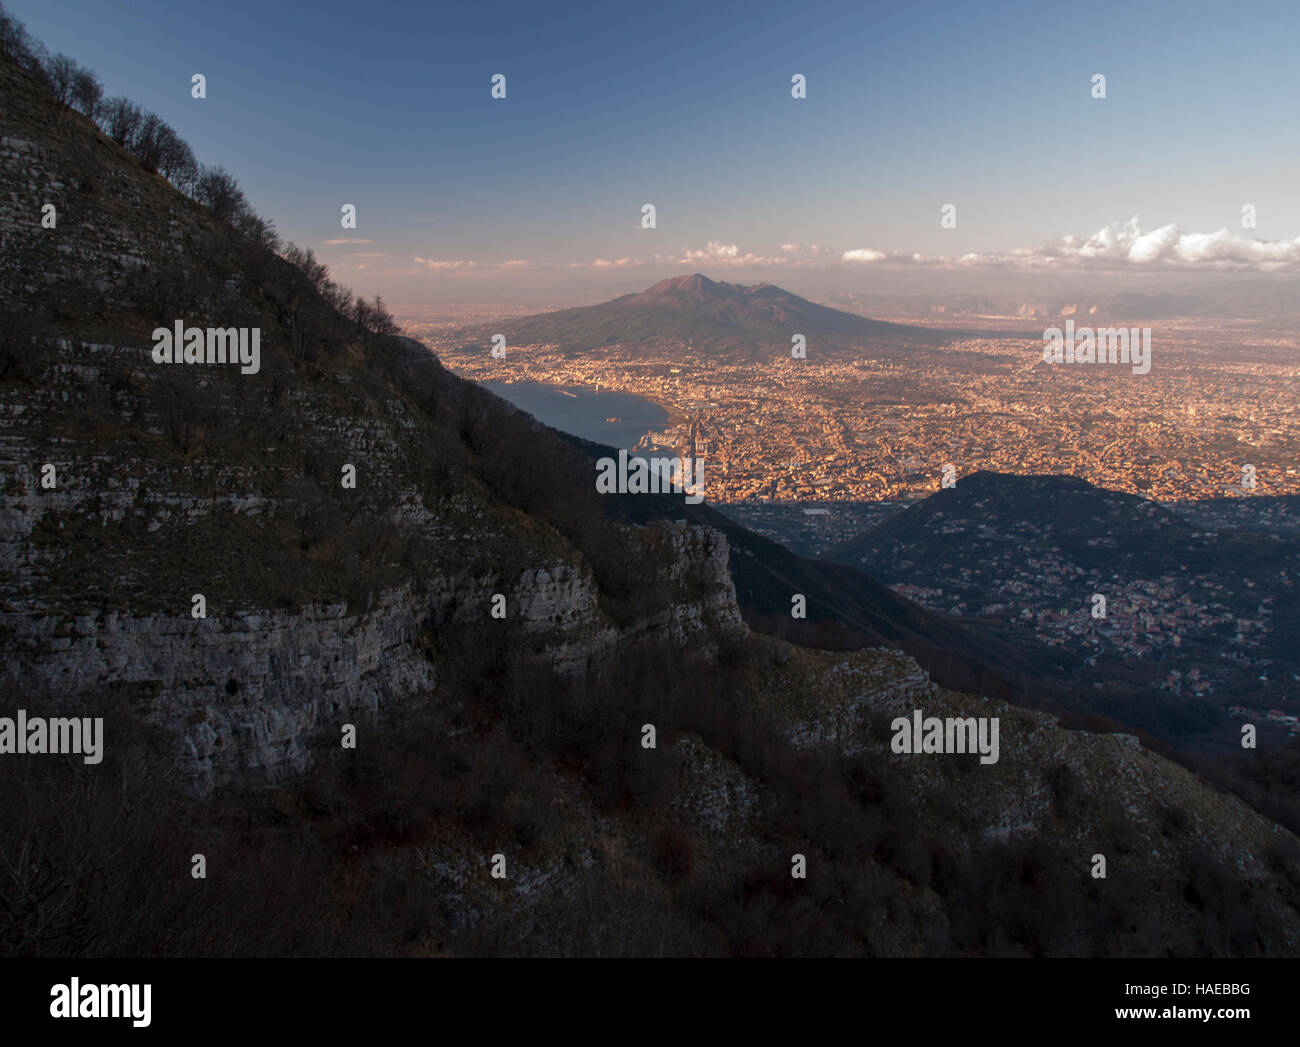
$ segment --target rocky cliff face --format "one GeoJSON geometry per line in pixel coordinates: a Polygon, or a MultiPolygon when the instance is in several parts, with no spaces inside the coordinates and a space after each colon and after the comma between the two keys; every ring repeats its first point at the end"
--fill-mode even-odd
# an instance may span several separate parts
{"type": "MultiPolygon", "coordinates": [[[[408,704],[438,699],[439,668],[419,643],[428,630],[487,620],[494,593],[506,595],[504,623],[515,621],[541,648],[542,657],[562,672],[575,672],[613,655],[621,646],[644,638],[709,647],[720,633],[744,630],[727,566],[727,544],[718,532],[683,524],[658,524],[654,529],[671,555],[650,567],[647,585],[666,584],[671,597],[651,615],[618,627],[603,613],[590,569],[563,561],[522,571],[510,587],[489,574],[441,573],[379,593],[371,609],[351,609],[346,602],[305,606],[291,613],[265,608],[194,618],[187,614],[139,614],[115,610],[67,615],[47,605],[38,616],[10,607],[0,612],[0,631],[6,638],[6,673],[9,695],[40,694],[74,706],[80,696],[108,689],[138,699],[149,717],[178,735],[178,772],[196,792],[222,786],[271,783],[308,771],[320,746],[337,744],[342,723],[375,723],[408,704]]],[[[23,494],[0,494],[0,571],[33,582],[23,566],[38,558],[29,541],[51,507],[29,488],[23,494]]],[[[0,489],[35,486],[35,477],[7,456],[0,463],[0,489]]],[[[134,501],[130,488],[122,488],[115,501],[134,501]]]]}
{"type": "Polygon", "coordinates": [[[419,641],[428,631],[489,621],[493,595],[506,596],[504,628],[517,624],[543,658],[565,673],[582,670],[641,638],[708,647],[720,632],[742,629],[723,535],[700,526],[667,523],[637,530],[646,590],[656,594],[645,614],[618,623],[605,611],[592,570],[576,550],[505,515],[472,486],[440,490],[415,473],[423,434],[402,402],[388,395],[358,411],[338,377],[291,391],[253,447],[241,434],[256,406],[238,386],[205,377],[193,417],[214,411],[219,419],[177,455],[177,426],[192,424],[165,409],[168,377],[141,347],[62,340],[41,347],[33,381],[9,384],[0,418],[0,623],[9,696],[41,694],[73,708],[85,695],[106,690],[127,694],[154,720],[178,734],[178,772],[195,790],[279,781],[307,770],[319,745],[337,745],[341,723],[375,722],[409,701],[437,700],[439,671],[419,641]],[[363,533],[331,542],[303,529],[340,512],[325,492],[329,470],[345,459],[358,469],[370,519],[363,533]],[[371,547],[386,542],[404,550],[398,562],[370,563],[371,547]],[[204,594],[206,618],[192,618],[192,596],[204,594]],[[305,509],[298,502],[304,490],[315,501],[305,509]]]}

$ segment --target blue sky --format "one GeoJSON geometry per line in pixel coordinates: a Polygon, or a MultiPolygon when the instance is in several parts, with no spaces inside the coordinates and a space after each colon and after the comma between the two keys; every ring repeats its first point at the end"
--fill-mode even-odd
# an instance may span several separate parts
{"type": "Polygon", "coordinates": [[[221,163],[238,177],[252,203],[290,239],[313,246],[346,283],[396,302],[454,301],[474,293],[503,301],[532,289],[620,292],[681,271],[806,286],[819,278],[871,287],[889,270],[934,275],[958,268],[1281,269],[1300,259],[1300,209],[1296,185],[1300,96],[1300,3],[811,3],[513,4],[190,2],[175,0],[4,0],[37,38],[97,71],[110,94],[124,94],[165,116],[206,162],[221,163]],[[358,230],[339,228],[343,203],[358,206],[358,230]],[[1257,207],[1257,228],[1243,231],[1239,211],[1246,202],[1257,207]],[[657,229],[639,229],[641,205],[657,206],[657,229]],[[207,100],[190,99],[190,76],[207,76],[207,100]],[[507,76],[507,100],[489,98],[493,73],[507,76]],[[808,77],[807,100],[789,96],[794,73],[808,77]],[[1092,74],[1106,74],[1107,98],[1091,98],[1092,74]],[[956,228],[939,225],[945,202],[957,207],[956,228]],[[1080,240],[1046,252],[1038,246],[1069,235],[1080,240]]]}

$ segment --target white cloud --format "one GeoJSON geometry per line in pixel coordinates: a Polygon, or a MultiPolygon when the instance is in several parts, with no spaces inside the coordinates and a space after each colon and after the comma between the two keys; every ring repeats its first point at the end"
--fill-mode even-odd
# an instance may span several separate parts
{"type": "Polygon", "coordinates": [[[835,254],[835,249],[829,246],[814,243],[805,245],[798,243],[784,243],[779,246],[782,253],[788,255],[823,257],[835,254]]]}
{"type": "Polygon", "coordinates": [[[710,240],[703,249],[685,248],[680,256],[655,255],[655,264],[662,266],[708,266],[712,268],[746,268],[769,267],[796,268],[821,268],[833,261],[835,249],[826,245],[790,243],[780,244],[780,255],[769,257],[749,251],[742,251],[737,244],[710,240]]]}
{"type": "MultiPolygon", "coordinates": [[[[1300,271],[1300,236],[1293,240],[1263,240],[1224,228],[1212,233],[1188,233],[1171,224],[1145,230],[1136,216],[1125,222],[1112,223],[1088,236],[1067,235],[1032,246],[993,252],[976,251],[951,255],[933,255],[863,246],[842,251],[823,244],[786,242],[772,258],[744,249],[736,242],[710,240],[702,247],[683,247],[679,253],[657,253],[648,257],[595,258],[588,261],[546,263],[514,258],[500,263],[469,260],[438,260],[414,257],[421,271],[464,276],[561,268],[592,271],[689,268],[711,271],[748,268],[819,269],[841,266],[915,266],[954,269],[999,268],[1051,270],[1114,270],[1135,269],[1300,271]]],[[[358,253],[357,258],[382,256],[358,253]]]]}
{"type": "Polygon", "coordinates": [[[452,260],[442,261],[423,258],[419,256],[414,256],[414,261],[429,270],[436,272],[445,272],[479,268],[478,263],[470,260],[452,260]]]}
{"type": "Polygon", "coordinates": [[[572,269],[602,270],[653,267],[707,266],[713,268],[733,268],[789,264],[789,260],[784,258],[768,258],[749,252],[742,253],[737,244],[711,240],[702,248],[684,248],[680,254],[656,254],[650,259],[622,257],[616,259],[596,258],[589,262],[572,262],[567,266],[572,269]]]}
{"type": "Polygon", "coordinates": [[[508,272],[545,268],[525,259],[512,259],[497,263],[487,263],[470,260],[437,260],[414,256],[414,262],[425,271],[455,276],[487,275],[508,272]]]}
{"type": "Polygon", "coordinates": [[[1068,235],[1033,247],[1012,249],[1004,252],[972,252],[957,256],[927,256],[869,249],[853,249],[841,255],[844,262],[878,262],[964,268],[1115,269],[1175,269],[1280,271],[1300,268],[1300,236],[1293,240],[1263,240],[1224,228],[1212,233],[1188,233],[1171,224],[1144,231],[1137,215],[1125,222],[1111,224],[1086,237],[1068,235]]]}
{"type": "Polygon", "coordinates": [[[640,267],[645,264],[642,260],[626,257],[615,259],[596,258],[590,262],[580,262],[570,263],[570,268],[604,269],[616,269],[640,267]]]}
{"type": "Polygon", "coordinates": [[[710,240],[703,250],[697,250],[686,249],[683,260],[690,261],[700,260],[725,262],[737,260],[740,256],[739,248],[735,243],[725,244],[719,241],[710,240]]]}
{"type": "Polygon", "coordinates": [[[725,243],[715,240],[709,240],[703,249],[685,248],[680,256],[662,255],[655,256],[656,263],[662,266],[683,266],[696,267],[704,265],[714,268],[739,268],[761,266],[775,266],[789,264],[789,259],[780,257],[766,257],[749,252],[741,253],[739,246],[734,243],[725,243]]]}
{"type": "Polygon", "coordinates": [[[873,262],[880,261],[888,257],[887,253],[882,251],[871,249],[855,249],[845,251],[842,256],[842,261],[847,262],[873,262]]]}
{"type": "Polygon", "coordinates": [[[375,242],[371,239],[337,238],[324,241],[325,245],[333,246],[351,244],[369,245],[375,242]]]}

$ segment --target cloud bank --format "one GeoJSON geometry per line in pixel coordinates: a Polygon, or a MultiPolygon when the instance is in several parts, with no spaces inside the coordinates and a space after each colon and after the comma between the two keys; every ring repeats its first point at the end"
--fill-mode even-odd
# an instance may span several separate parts
{"type": "Polygon", "coordinates": [[[916,266],[942,269],[1103,270],[1173,270],[1300,272],[1300,236],[1292,240],[1267,240],[1225,228],[1209,233],[1186,232],[1172,223],[1145,231],[1137,215],[1126,221],[1111,224],[1086,237],[1068,235],[1033,246],[998,252],[971,252],[959,255],[930,255],[872,247],[857,247],[841,251],[824,244],[781,243],[777,254],[768,256],[744,250],[735,242],[709,240],[703,248],[684,246],[680,252],[640,258],[628,256],[561,263],[540,263],[517,259],[499,263],[414,258],[421,271],[451,275],[545,269],[608,271],[647,269],[820,269],[868,266],[916,266]]]}
{"type": "Polygon", "coordinates": [[[845,250],[840,261],[851,264],[871,263],[910,264],[955,268],[996,267],[1052,269],[1191,269],[1225,271],[1253,270],[1271,272],[1300,269],[1300,236],[1292,240],[1265,240],[1224,228],[1212,233],[1188,233],[1171,224],[1144,231],[1137,215],[1122,223],[1113,223],[1087,237],[1066,236],[1032,247],[992,253],[970,253],[959,256],[926,256],[868,249],[845,250]]]}

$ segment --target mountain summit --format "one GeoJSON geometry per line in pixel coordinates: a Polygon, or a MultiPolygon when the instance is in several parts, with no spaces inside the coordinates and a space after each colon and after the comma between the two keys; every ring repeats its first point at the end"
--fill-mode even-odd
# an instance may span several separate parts
{"type": "Polygon", "coordinates": [[[880,321],[822,306],[768,283],[748,286],[713,280],[699,273],[663,280],[644,291],[620,297],[604,303],[526,317],[506,324],[503,330],[513,344],[551,343],[577,350],[606,345],[664,338],[699,341],[788,343],[792,335],[854,339],[882,339],[931,340],[933,335],[925,329],[880,321]]]}

